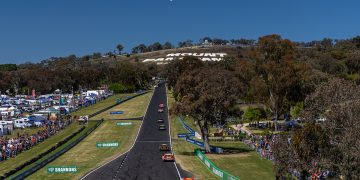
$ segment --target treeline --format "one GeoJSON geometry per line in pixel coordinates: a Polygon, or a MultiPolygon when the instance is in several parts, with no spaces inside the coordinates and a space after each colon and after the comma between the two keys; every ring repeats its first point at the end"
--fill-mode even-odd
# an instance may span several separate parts
{"type": "Polygon", "coordinates": [[[241,49],[241,56],[233,57],[228,57],[219,62],[203,62],[193,57],[187,57],[182,60],[176,60],[168,64],[165,73],[168,81],[168,85],[173,91],[175,102],[170,112],[177,115],[186,115],[191,117],[200,128],[206,151],[210,151],[208,136],[210,126],[215,125],[224,125],[229,118],[242,116],[243,112],[239,112],[236,106],[239,102],[244,103],[260,103],[265,105],[265,111],[268,119],[273,119],[277,129],[277,121],[281,115],[296,109],[296,117],[300,117],[304,126],[292,129],[288,132],[276,135],[272,150],[274,156],[276,179],[291,179],[293,174],[299,174],[299,179],[307,179],[316,174],[327,172],[333,178],[358,179],[360,175],[360,161],[359,157],[360,147],[360,89],[355,82],[359,83],[358,75],[360,71],[358,67],[360,50],[356,38],[330,43],[326,40],[318,48],[299,48],[297,43],[282,38],[278,35],[267,35],[259,38],[255,47],[241,49]],[[324,123],[318,123],[318,118],[325,118],[324,123]]]}
{"type": "Polygon", "coordinates": [[[145,89],[152,77],[156,75],[157,69],[156,65],[131,62],[126,61],[118,62],[111,62],[91,61],[71,55],[71,56],[46,60],[36,64],[28,63],[22,64],[17,66],[16,70],[6,71],[0,71],[0,90],[2,93],[13,94],[28,94],[34,88],[38,94],[50,93],[57,89],[61,89],[63,92],[67,92],[90,89],[94,89],[103,86],[110,86],[114,83],[120,84],[125,87],[120,91],[131,92],[140,89],[145,89]]]}

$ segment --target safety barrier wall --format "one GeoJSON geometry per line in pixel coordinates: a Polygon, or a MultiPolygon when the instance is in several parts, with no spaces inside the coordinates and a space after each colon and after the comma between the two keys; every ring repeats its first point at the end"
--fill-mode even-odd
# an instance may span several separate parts
{"type": "MultiPolygon", "coordinates": [[[[184,127],[189,133],[178,134],[178,138],[185,138],[186,141],[190,143],[204,148],[205,147],[204,142],[199,141],[189,138],[196,135],[195,134],[196,132],[189,127],[180,116],[179,119],[182,123],[184,127]]],[[[218,147],[212,146],[210,146],[210,148],[211,152],[216,153],[223,153],[223,149],[218,147]]]]}
{"type": "Polygon", "coordinates": [[[240,180],[239,178],[228,173],[224,171],[219,168],[203,154],[201,150],[197,149],[195,149],[195,154],[209,170],[214,174],[219,177],[223,180],[240,180]]]}

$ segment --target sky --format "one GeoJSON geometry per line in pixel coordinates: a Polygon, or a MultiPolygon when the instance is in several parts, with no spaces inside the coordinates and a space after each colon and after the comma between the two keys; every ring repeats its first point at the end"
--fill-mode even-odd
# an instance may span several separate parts
{"type": "Polygon", "coordinates": [[[360,1],[356,0],[226,0],[30,0],[0,0],[0,64],[9,63],[39,62],[50,57],[58,57],[72,55],[81,56],[95,52],[105,53],[114,50],[117,44],[124,44],[126,52],[140,43],[149,44],[158,41],[162,43],[169,41],[175,45],[180,41],[190,39],[197,43],[201,38],[206,36],[227,39],[234,39],[243,38],[256,39],[261,36],[271,34],[278,34],[285,38],[297,41],[303,41],[320,40],[324,38],[344,39],[360,35],[360,1]]]}

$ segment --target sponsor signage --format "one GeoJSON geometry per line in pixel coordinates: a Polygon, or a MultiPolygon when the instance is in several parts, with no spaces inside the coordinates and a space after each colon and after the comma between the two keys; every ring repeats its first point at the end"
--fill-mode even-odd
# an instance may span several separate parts
{"type": "Polygon", "coordinates": [[[117,122],[116,125],[119,126],[127,126],[132,125],[132,122],[117,122]]]}
{"type": "Polygon", "coordinates": [[[116,147],[120,146],[119,145],[119,143],[117,142],[98,142],[97,144],[96,142],[96,147],[101,148],[116,147]]]}
{"type": "Polygon", "coordinates": [[[111,111],[110,114],[112,115],[116,115],[123,114],[125,112],[121,111],[111,111]]]}
{"type": "Polygon", "coordinates": [[[224,171],[219,168],[204,155],[201,151],[202,150],[197,150],[196,149],[195,154],[204,164],[212,173],[219,177],[223,180],[240,180],[239,178],[228,173],[224,171]]]}
{"type": "Polygon", "coordinates": [[[77,171],[77,167],[75,166],[50,166],[47,168],[47,172],[50,173],[76,173],[77,171]]]}
{"type": "Polygon", "coordinates": [[[178,138],[186,138],[187,136],[187,134],[178,134],[178,138]]]}
{"type": "Polygon", "coordinates": [[[116,103],[121,103],[121,99],[120,98],[116,98],[116,103]]]}
{"type": "Polygon", "coordinates": [[[182,59],[187,56],[189,56],[198,57],[200,60],[205,61],[222,61],[227,54],[228,53],[170,53],[172,54],[167,54],[166,57],[151,59],[146,59],[142,61],[145,62],[155,62],[158,64],[166,64],[170,61],[177,59],[182,59]]]}

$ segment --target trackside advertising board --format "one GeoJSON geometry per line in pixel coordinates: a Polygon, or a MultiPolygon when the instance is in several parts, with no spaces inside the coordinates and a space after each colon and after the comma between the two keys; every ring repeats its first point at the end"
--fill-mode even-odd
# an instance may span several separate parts
{"type": "Polygon", "coordinates": [[[232,175],[222,170],[215,165],[203,154],[201,150],[196,149],[195,151],[195,155],[200,159],[211,172],[222,179],[223,180],[240,180],[239,178],[232,175]]]}
{"type": "Polygon", "coordinates": [[[47,167],[47,172],[50,173],[76,173],[77,171],[77,167],[75,166],[51,166],[47,167]]]}
{"type": "Polygon", "coordinates": [[[118,147],[119,145],[119,143],[117,142],[98,142],[97,144],[96,142],[96,147],[101,148],[107,148],[118,147]]]}

